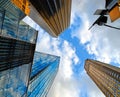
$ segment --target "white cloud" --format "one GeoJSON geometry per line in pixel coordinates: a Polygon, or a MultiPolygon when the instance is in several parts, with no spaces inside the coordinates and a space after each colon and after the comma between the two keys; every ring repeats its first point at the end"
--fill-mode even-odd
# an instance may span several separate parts
{"type": "MultiPolygon", "coordinates": [[[[60,38],[52,38],[46,33],[44,33],[44,30],[40,29],[38,26],[34,25],[32,26],[37,28],[39,31],[39,35],[38,42],[36,48],[37,51],[43,52],[60,56],[61,58],[60,66],[59,71],[51,88],[48,94],[48,97],[79,97],[81,90],[80,90],[82,86],[80,85],[86,85],[85,89],[86,88],[88,89],[87,94],[88,92],[88,97],[105,97],[85,73],[83,76],[80,76],[81,81],[80,79],[79,81],[72,76],[73,75],[72,64],[77,65],[78,61],[79,63],[80,61],[77,55],[76,56],[76,51],[74,47],[67,41],[60,38]]],[[[104,8],[104,3],[100,3],[102,2],[99,0],[93,0],[89,2],[88,0],[72,0],[73,2],[72,10],[71,23],[74,24],[75,22],[76,15],[80,17],[82,21],[82,26],[76,30],[74,28],[73,31],[72,36],[75,37],[76,37],[80,40],[80,44],[83,44],[86,48],[89,54],[93,54],[96,58],[97,59],[108,63],[112,61],[117,62],[115,63],[120,63],[120,54],[119,47],[120,49],[119,39],[120,33],[117,31],[105,28],[106,27],[100,27],[96,26],[89,31],[88,30],[92,23],[97,17],[93,16],[93,14],[97,8],[104,8]],[[102,5],[98,5],[98,3],[100,4],[102,5]]],[[[103,2],[104,2],[104,0],[102,0],[103,2]]]]}
{"type": "Polygon", "coordinates": [[[76,56],[76,51],[74,47],[67,41],[65,40],[60,39],[62,38],[53,38],[46,33],[44,33],[44,32],[40,27],[39,30],[40,31],[38,37],[39,37],[36,48],[37,51],[48,53],[54,55],[60,56],[61,59],[59,67],[59,71],[56,78],[55,79],[54,83],[48,94],[48,97],[79,97],[79,88],[77,84],[78,82],[76,83],[77,80],[73,77],[73,73],[74,73],[72,69],[73,64],[74,65],[77,65],[80,61],[77,55],[76,56]],[[72,91],[74,92],[71,92],[72,91]]]}
{"type": "Polygon", "coordinates": [[[81,26],[83,26],[77,29],[76,30],[76,31],[72,33],[72,37],[78,37],[76,38],[80,39],[80,43],[84,44],[85,43],[89,41],[90,41],[90,40],[92,36],[92,34],[89,30],[88,32],[89,26],[89,20],[88,22],[87,18],[85,14],[83,16],[84,18],[81,17],[82,20],[85,20],[82,24],[81,26]]]}
{"type": "MultiPolygon", "coordinates": [[[[88,30],[88,29],[95,20],[96,18],[97,17],[93,15],[94,11],[99,8],[104,8],[104,0],[102,4],[101,1],[97,0],[98,1],[92,0],[91,3],[87,1],[88,0],[83,1],[82,5],[85,5],[80,7],[78,2],[81,2],[78,0],[76,0],[76,3],[73,2],[74,6],[77,6],[78,8],[76,12],[80,14],[76,14],[81,18],[83,22],[82,23],[82,27],[79,28],[74,32],[72,34],[73,37],[77,37],[80,41],[80,43],[85,45],[87,50],[89,54],[91,54],[95,56],[95,59],[105,62],[109,63],[111,62],[120,63],[120,53],[119,48],[120,50],[119,38],[120,34],[118,30],[117,30],[102,26],[100,27],[96,25],[90,30],[88,30]],[[96,3],[97,1],[99,4],[99,5],[96,3]],[[78,4],[78,6],[76,5],[78,4]],[[90,7],[92,8],[89,8],[90,7]]],[[[111,24],[109,19],[108,24],[119,27],[119,20],[111,24]]],[[[73,24],[75,23],[74,18],[76,17],[73,17],[73,24]]],[[[74,8],[74,12],[73,15],[76,11],[74,8]]]]}
{"type": "MultiPolygon", "coordinates": [[[[82,43],[84,47],[85,47],[89,54],[94,55],[95,59],[105,62],[109,63],[112,62],[119,63],[120,65],[120,45],[119,40],[120,32],[117,30],[109,28],[102,26],[100,27],[96,25],[90,30],[87,29],[91,26],[91,24],[99,17],[92,14],[94,13],[96,9],[104,8],[104,4],[105,0],[99,1],[101,0],[90,0],[92,1],[84,0],[77,0],[75,1],[77,2],[73,1],[73,10],[71,20],[73,25],[76,24],[75,18],[76,18],[75,14],[76,15],[81,18],[80,27],[74,30],[72,29],[73,31],[71,35],[74,37],[78,38],[79,40],[80,46],[82,43]]],[[[84,77],[81,77],[82,82],[80,83],[83,84],[87,84],[86,89],[87,87],[89,91],[87,91],[88,93],[88,97],[104,97],[104,96],[101,92],[99,95],[100,90],[97,88],[96,87],[88,76],[84,76],[86,75],[84,74],[83,73],[84,77]]],[[[112,25],[113,26],[119,27],[119,26],[120,18],[119,20],[111,24],[109,19],[108,24],[112,25]]]]}
{"type": "Polygon", "coordinates": [[[102,32],[99,28],[99,31],[95,32],[97,31],[93,31],[92,35],[93,37],[89,43],[88,45],[87,43],[87,47],[88,49],[86,50],[90,51],[88,52],[94,54],[96,57],[98,59],[105,62],[109,63],[111,62],[120,63],[120,53],[119,49],[120,49],[119,39],[119,35],[120,35],[119,31],[112,29],[107,29],[103,27],[104,30],[102,32]]]}
{"type": "MultiPolygon", "coordinates": [[[[77,80],[73,77],[73,73],[74,73],[72,69],[73,64],[74,65],[77,65],[80,61],[77,55],[76,54],[76,49],[67,41],[60,38],[53,38],[47,33],[33,22],[32,23],[32,27],[37,28],[35,29],[39,31],[37,42],[36,48],[36,52],[37,51],[46,53],[54,55],[60,56],[61,59],[60,60],[59,70],[52,86],[47,96],[50,97],[79,97],[79,82],[77,82],[77,80]]],[[[25,22],[26,20],[28,24],[29,22],[29,18],[28,21],[26,17],[25,22]]]]}

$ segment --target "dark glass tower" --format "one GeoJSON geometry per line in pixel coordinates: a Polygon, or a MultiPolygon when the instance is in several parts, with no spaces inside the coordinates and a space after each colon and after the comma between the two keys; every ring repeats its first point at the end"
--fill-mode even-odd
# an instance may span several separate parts
{"type": "Polygon", "coordinates": [[[46,97],[47,94],[51,86],[56,75],[57,74],[59,65],[60,57],[55,56],[47,54],[36,52],[35,52],[33,64],[31,73],[30,78],[28,92],[28,97],[46,97]]]}
{"type": "Polygon", "coordinates": [[[39,25],[51,35],[55,37],[56,37],[66,29],[70,24],[71,8],[71,4],[72,0],[29,0],[30,2],[30,12],[29,16],[39,25]]]}
{"type": "Polygon", "coordinates": [[[106,97],[120,97],[120,68],[113,66],[112,66],[109,64],[103,63],[98,61],[87,59],[85,65],[85,69],[87,72],[87,73],[95,83],[100,89],[102,91],[106,97]]]}
{"type": "Polygon", "coordinates": [[[0,0],[0,97],[22,97],[26,95],[27,91],[27,90],[31,67],[32,66],[33,58],[36,42],[37,35],[37,31],[22,21],[22,18],[26,16],[25,15],[20,9],[13,5],[13,3],[9,0],[0,0]]]}

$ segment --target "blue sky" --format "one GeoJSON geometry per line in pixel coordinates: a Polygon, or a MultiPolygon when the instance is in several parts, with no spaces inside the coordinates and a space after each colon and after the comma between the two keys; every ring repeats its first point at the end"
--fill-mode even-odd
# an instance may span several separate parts
{"type": "MultiPolygon", "coordinates": [[[[38,51],[60,56],[61,58],[60,64],[59,71],[51,88],[48,94],[48,97],[105,97],[103,94],[89,77],[86,73],[84,69],[84,65],[85,59],[89,58],[94,59],[114,65],[120,67],[120,45],[119,38],[120,34],[118,30],[116,30],[104,27],[100,27],[96,25],[90,30],[88,32],[88,29],[98,16],[94,16],[93,13],[99,8],[103,9],[105,4],[105,0],[89,0],[91,1],[85,0],[72,0],[71,22],[71,23],[70,27],[63,32],[58,38],[54,38],[52,37],[45,31],[36,24],[32,22],[27,17],[25,20],[26,22],[31,23],[31,27],[32,26],[39,31],[36,49],[38,51]]],[[[119,24],[120,20],[115,21],[117,22],[111,23],[109,19],[108,24],[113,25],[119,28],[119,24]]]]}

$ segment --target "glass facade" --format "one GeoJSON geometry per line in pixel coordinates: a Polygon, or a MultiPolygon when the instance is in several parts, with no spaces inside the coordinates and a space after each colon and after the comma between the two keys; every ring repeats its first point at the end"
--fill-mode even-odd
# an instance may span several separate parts
{"type": "Polygon", "coordinates": [[[6,37],[15,38],[15,39],[24,41],[29,42],[35,44],[37,35],[37,31],[22,21],[21,21],[16,17],[8,11],[1,8],[0,9],[0,35],[6,37]]]}
{"type": "Polygon", "coordinates": [[[0,97],[24,97],[22,96],[27,94],[26,93],[28,85],[28,80],[30,71],[31,63],[29,64],[25,64],[21,66],[13,68],[14,69],[10,69],[0,72],[0,97]]]}
{"type": "MultiPolygon", "coordinates": [[[[9,0],[4,0],[7,2],[2,1],[0,1],[0,6],[1,4],[0,11],[0,68],[1,66],[0,71],[6,70],[10,68],[16,67],[25,64],[30,64],[28,63],[32,62],[34,53],[35,47],[37,36],[37,31],[25,23],[21,20],[20,20],[22,14],[23,14],[22,11],[21,11],[12,4],[9,0]],[[8,8],[10,9],[6,9],[6,7],[8,8]]],[[[23,17],[24,15],[22,16],[23,17]]]]}
{"type": "Polygon", "coordinates": [[[32,62],[34,52],[35,46],[35,45],[21,41],[20,41],[13,39],[0,36],[0,71],[2,71],[12,68],[19,66],[23,64],[27,64],[31,62],[32,62]]]}
{"type": "Polygon", "coordinates": [[[13,0],[0,0],[0,8],[3,8],[5,10],[10,11],[8,12],[12,14],[16,17],[20,19],[18,20],[22,20],[23,17],[24,19],[25,15],[18,7],[14,6],[14,5],[11,1],[13,0]]]}
{"type": "Polygon", "coordinates": [[[37,31],[22,21],[22,17],[23,19],[25,16],[25,14],[10,1],[12,0],[0,0],[0,97],[26,97],[27,92],[30,73],[32,65],[34,52],[36,43],[37,35],[37,31]]]}
{"type": "Polygon", "coordinates": [[[36,52],[34,56],[34,53],[36,44],[37,34],[38,32],[34,29],[22,21],[22,20],[25,16],[25,14],[9,0],[0,0],[0,97],[45,97],[47,94],[50,88],[57,73],[59,65],[60,58],[56,56],[36,52]],[[34,57],[34,62],[33,59],[33,55],[34,57]]]}
{"type": "Polygon", "coordinates": [[[12,3],[10,0],[0,0],[0,35],[5,36],[3,37],[8,37],[15,38],[15,39],[24,41],[29,42],[35,44],[37,35],[37,31],[31,27],[27,24],[22,21],[22,20],[25,16],[25,14],[19,9],[14,5],[12,3]]]}
{"type": "Polygon", "coordinates": [[[20,21],[18,31],[17,38],[21,40],[29,42],[34,44],[36,42],[37,32],[37,31],[22,21],[20,21]]]}
{"type": "Polygon", "coordinates": [[[30,80],[28,90],[28,97],[46,97],[47,94],[50,88],[57,73],[59,65],[60,57],[54,56],[48,54],[38,53],[40,52],[35,52],[33,64],[31,73],[30,78],[30,80]]]}

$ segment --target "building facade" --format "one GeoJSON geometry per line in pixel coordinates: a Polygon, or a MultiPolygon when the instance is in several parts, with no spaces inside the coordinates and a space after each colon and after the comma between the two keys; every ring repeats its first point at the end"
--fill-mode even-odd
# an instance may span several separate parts
{"type": "Polygon", "coordinates": [[[45,30],[51,35],[55,37],[56,37],[67,28],[70,24],[71,8],[71,4],[72,0],[29,0],[30,2],[30,13],[29,15],[31,19],[32,19],[45,30]]]}
{"type": "Polygon", "coordinates": [[[120,68],[112,66],[108,64],[93,60],[87,59],[85,63],[85,69],[87,73],[99,88],[104,94],[106,97],[120,97],[120,68]]]}
{"type": "Polygon", "coordinates": [[[41,53],[36,52],[35,55],[34,54],[36,43],[38,31],[37,31],[21,20],[24,18],[28,13],[29,15],[28,1],[27,3],[28,0],[0,0],[0,97],[45,97],[47,94],[50,88],[57,73],[59,65],[60,58],[59,57],[41,53]],[[23,5],[21,6],[16,5],[19,4],[18,1],[23,5]],[[33,62],[33,58],[34,56],[34,61],[33,62]]]}
{"type": "Polygon", "coordinates": [[[30,75],[31,66],[32,66],[34,52],[36,43],[37,35],[37,31],[22,21],[22,20],[25,16],[26,15],[9,0],[0,0],[0,97],[22,97],[26,96],[27,93],[28,83],[30,75]]]}
{"type": "Polygon", "coordinates": [[[61,33],[70,25],[71,9],[71,4],[72,0],[8,0],[10,1],[15,5],[22,11],[38,24],[40,26],[45,30],[51,35],[54,37],[56,37],[61,33]]]}
{"type": "Polygon", "coordinates": [[[55,56],[47,54],[36,52],[35,51],[34,59],[31,72],[29,84],[28,90],[27,94],[28,93],[27,97],[46,97],[47,93],[48,93],[51,86],[58,71],[59,65],[60,57],[55,56]]]}

